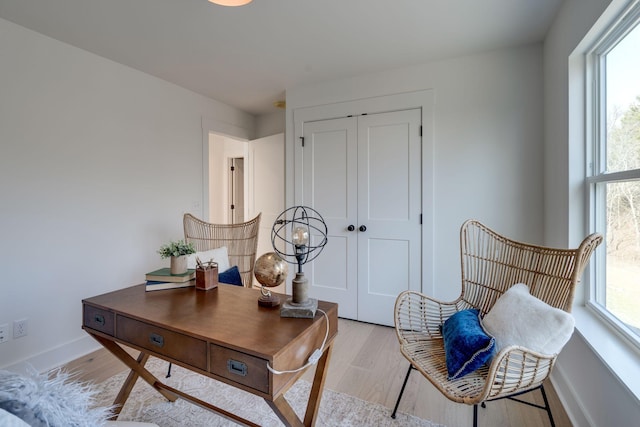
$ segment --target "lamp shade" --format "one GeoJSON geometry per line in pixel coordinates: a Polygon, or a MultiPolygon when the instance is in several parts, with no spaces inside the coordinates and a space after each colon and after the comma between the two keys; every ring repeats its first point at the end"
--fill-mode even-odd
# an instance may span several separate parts
{"type": "Polygon", "coordinates": [[[253,0],[209,0],[209,2],[220,5],[225,6],[240,6],[245,5],[251,2],[253,0]]]}
{"type": "Polygon", "coordinates": [[[273,249],[281,258],[290,263],[300,265],[311,261],[317,257],[327,243],[327,227],[325,221],[319,213],[310,207],[302,206],[296,206],[286,210],[280,214],[274,223],[271,236],[273,249]],[[314,238],[312,242],[312,235],[314,238]]]}

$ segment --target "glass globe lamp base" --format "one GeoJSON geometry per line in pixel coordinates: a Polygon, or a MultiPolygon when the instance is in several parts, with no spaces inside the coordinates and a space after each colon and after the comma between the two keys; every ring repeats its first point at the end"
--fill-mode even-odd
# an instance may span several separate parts
{"type": "Polygon", "coordinates": [[[295,303],[290,299],[283,303],[281,307],[280,314],[281,317],[304,318],[314,318],[315,316],[318,304],[318,299],[308,298],[306,302],[300,303],[295,303]]]}

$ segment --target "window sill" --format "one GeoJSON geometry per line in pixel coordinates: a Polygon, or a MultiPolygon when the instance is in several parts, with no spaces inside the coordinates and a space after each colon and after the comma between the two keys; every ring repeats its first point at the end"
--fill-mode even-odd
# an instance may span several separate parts
{"type": "Polygon", "coordinates": [[[640,399],[640,383],[638,379],[640,375],[640,354],[635,347],[615,331],[600,320],[596,314],[584,306],[573,308],[572,313],[576,322],[576,330],[603,363],[613,374],[630,392],[636,399],[640,399]]]}

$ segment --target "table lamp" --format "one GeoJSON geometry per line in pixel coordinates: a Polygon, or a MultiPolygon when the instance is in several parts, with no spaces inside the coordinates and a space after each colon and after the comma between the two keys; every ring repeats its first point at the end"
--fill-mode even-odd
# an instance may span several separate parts
{"type": "Polygon", "coordinates": [[[295,277],[292,281],[292,297],[281,305],[281,317],[313,318],[317,309],[317,299],[308,298],[308,281],[304,275],[302,266],[316,258],[327,243],[327,226],[321,215],[312,208],[304,206],[295,206],[286,210],[279,215],[273,225],[271,237],[274,250],[285,261],[292,264],[297,264],[297,271],[295,277]]]}

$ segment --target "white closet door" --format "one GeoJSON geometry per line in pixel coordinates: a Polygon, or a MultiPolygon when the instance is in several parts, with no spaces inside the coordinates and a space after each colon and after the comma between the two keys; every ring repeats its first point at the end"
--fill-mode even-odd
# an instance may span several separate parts
{"type": "Polygon", "coordinates": [[[421,118],[420,109],[360,116],[358,122],[358,227],[366,227],[366,231],[358,231],[358,320],[392,326],[395,300],[399,293],[408,289],[420,290],[421,281],[421,141],[420,132],[421,118]]]}
{"type": "Polygon", "coordinates": [[[357,165],[356,122],[352,117],[304,123],[304,140],[302,170],[303,189],[302,204],[314,208],[323,216],[328,228],[328,241],[323,251],[316,260],[304,266],[304,272],[310,284],[310,295],[315,298],[339,303],[339,316],[357,320],[357,232],[348,230],[348,225],[357,223],[357,165]]]}
{"type": "Polygon", "coordinates": [[[296,146],[296,157],[303,167],[295,175],[302,184],[301,204],[314,208],[324,217],[328,227],[328,244],[317,259],[303,267],[310,284],[310,295],[315,298],[339,303],[339,317],[387,325],[393,325],[393,310],[396,296],[405,289],[420,289],[421,281],[421,157],[420,138],[421,111],[411,110],[309,122],[303,124],[304,145],[296,146]]]}

